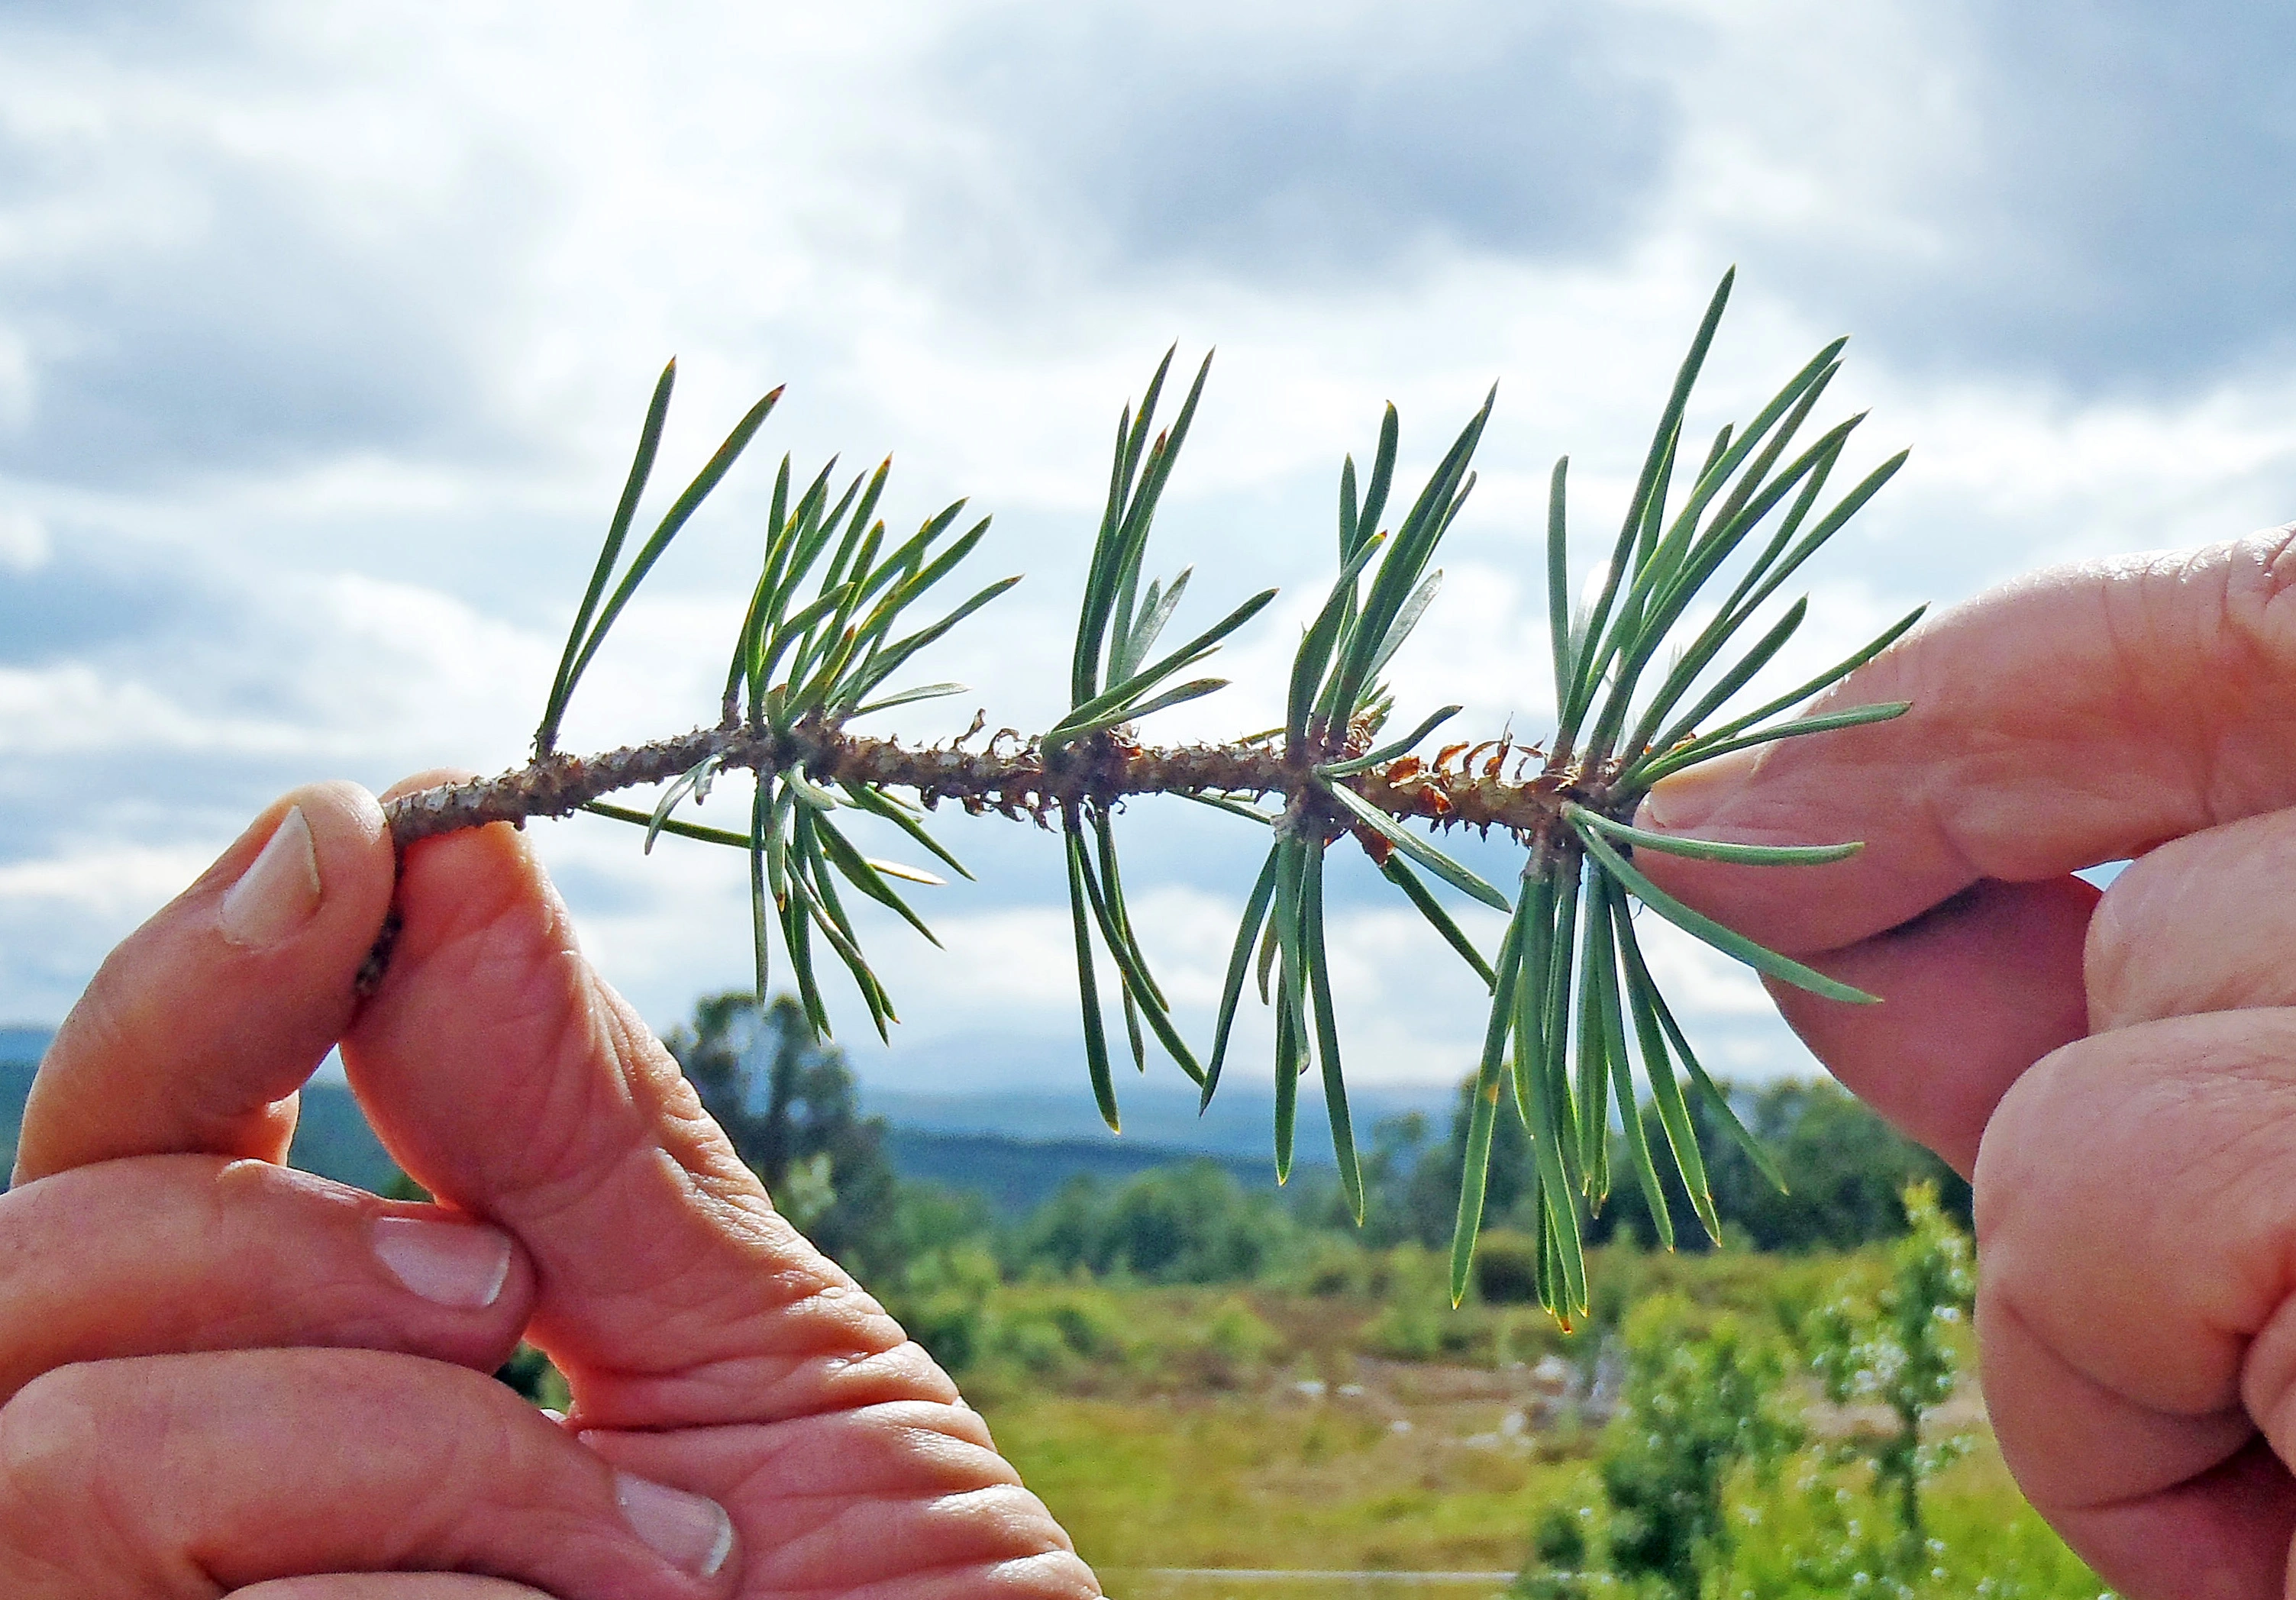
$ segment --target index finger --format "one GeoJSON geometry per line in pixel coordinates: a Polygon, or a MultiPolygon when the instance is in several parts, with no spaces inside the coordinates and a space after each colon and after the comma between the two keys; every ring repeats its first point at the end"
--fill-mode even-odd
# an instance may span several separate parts
{"type": "Polygon", "coordinates": [[[1672,858],[1646,861],[1654,878],[1749,936],[1792,954],[1837,950],[1911,919],[1982,879],[2032,883],[2136,853],[2169,838],[2296,802],[2296,538],[2294,526],[2240,542],[2055,568],[2021,580],[1948,612],[1846,681],[1827,703],[1846,706],[1906,699],[1912,709],[1896,720],[1768,746],[1758,761],[1691,771],[1660,787],[1645,804],[1644,820],[1660,829],[1746,843],[1866,842],[1862,854],[1827,867],[1736,868],[1672,858]]]}
{"type": "Polygon", "coordinates": [[[502,1384],[480,1374],[411,1356],[367,1351],[291,1349],[164,1355],[74,1364],[46,1373],[0,1407],[0,1589],[21,1596],[212,1594],[283,1577],[359,1571],[478,1571],[534,1584],[567,1600],[722,1600],[735,1590],[742,1560],[726,1509],[704,1497],[609,1465],[502,1384]]]}

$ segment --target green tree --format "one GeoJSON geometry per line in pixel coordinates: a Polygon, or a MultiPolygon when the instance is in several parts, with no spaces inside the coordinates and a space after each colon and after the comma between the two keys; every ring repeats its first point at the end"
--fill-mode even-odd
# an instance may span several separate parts
{"type": "Polygon", "coordinates": [[[1947,1213],[1967,1223],[1971,1203],[1969,1186],[1932,1153],[1907,1139],[1831,1080],[1775,1083],[1751,1098],[1749,1127],[1772,1154],[1789,1182],[1785,1194],[1770,1186],[1743,1151],[1727,1139],[1712,1139],[1709,1164],[1718,1210],[1742,1225],[1754,1248],[1776,1251],[1840,1248],[1901,1236],[1906,1217],[1899,1197],[1909,1183],[1932,1184],[1947,1213]]]}
{"type": "MultiPolygon", "coordinates": [[[[1432,1184],[1440,1179],[1431,1171],[1423,1181],[1421,1175],[1429,1153],[1430,1122],[1424,1112],[1414,1111],[1381,1117],[1373,1124],[1368,1147],[1359,1152],[1362,1181],[1366,1198],[1365,1215],[1358,1227],[1338,1175],[1318,1166],[1294,1170],[1286,1187],[1295,1215],[1307,1226],[1340,1230],[1366,1247],[1378,1249],[1408,1240],[1426,1241],[1430,1227],[1448,1230],[1456,1210],[1456,1193],[1432,1195],[1432,1184]]],[[[1455,1183],[1460,1164],[1455,1157],[1449,1169],[1455,1183]]]]}
{"type": "Polygon", "coordinates": [[[1014,1253],[1016,1268],[1067,1274],[1081,1269],[1098,1275],[1120,1272],[1157,1283],[1250,1282],[1269,1269],[1292,1246],[1295,1228],[1275,1201],[1247,1192],[1229,1171],[1208,1159],[1144,1172],[1112,1188],[1084,1175],[1069,1181],[1023,1228],[1014,1253]]]}
{"type": "Polygon", "coordinates": [[[1702,1321],[1687,1301],[1671,1294],[1647,1300],[1628,1318],[1624,1335],[1625,1376],[1621,1409],[1606,1431],[1597,1470],[1608,1506],[1608,1559],[1612,1571],[1630,1582],[1651,1585],[1679,1600],[1698,1600],[1702,1574],[1727,1555],[1731,1532],[1724,1514],[1725,1491],[1737,1470],[1769,1466],[1801,1444],[1800,1430],[1778,1400],[1786,1365],[1776,1343],[1730,1313],[1702,1321]]]}
{"type": "MultiPolygon", "coordinates": [[[[1847,1248],[1899,1237],[1907,1228],[1900,1195],[1910,1183],[1932,1184],[1945,1213],[1967,1224],[1971,1204],[1969,1186],[1932,1153],[1909,1140],[1829,1079],[1776,1082],[1751,1093],[1734,1091],[1747,1126],[1760,1139],[1787,1183],[1781,1192],[1699,1101],[1688,1106],[1704,1147],[1710,1189],[1719,1218],[1738,1242],[1759,1251],[1785,1253],[1847,1248]]],[[[1644,1195],[1629,1178],[1618,1185],[1587,1231],[1590,1241],[1608,1240],[1625,1229],[1645,1243],[1656,1237],[1644,1195]]],[[[1707,1248],[1706,1233],[1679,1184],[1669,1181],[1666,1192],[1679,1248],[1707,1248]]],[[[1647,1102],[1640,1108],[1645,1139],[1655,1147],[1666,1138],[1654,1109],[1647,1102]]],[[[1623,1149],[1613,1148],[1613,1176],[1632,1171],[1623,1149]]]]}
{"type": "Polygon", "coordinates": [[[1558,1503],[1547,1506],[1534,1521],[1530,1543],[1530,1561],[1508,1591],[1517,1600],[1589,1600],[1599,1580],[1587,1570],[1595,1547],[1587,1525],[1592,1514],[1591,1507],[1558,1503]]]}
{"type": "MultiPolygon", "coordinates": [[[[1458,1192],[1467,1161],[1477,1106],[1477,1082],[1472,1075],[1460,1083],[1447,1139],[1442,1144],[1423,1147],[1403,1192],[1403,1209],[1408,1220],[1409,1236],[1430,1247],[1441,1247],[1452,1239],[1456,1217],[1458,1192]]],[[[1530,1143],[1519,1117],[1510,1110],[1492,1120],[1483,1213],[1495,1220],[1510,1219],[1525,1196],[1532,1169],[1530,1143]]]]}
{"type": "Polygon", "coordinates": [[[1877,1494],[1889,1506],[1898,1531],[1893,1562],[1900,1575],[1910,1575],[1920,1566],[1927,1539],[1921,1502],[1922,1483],[1959,1454],[1959,1441],[1924,1441],[1922,1426],[1931,1413],[1950,1398],[1958,1381],[1961,1358],[1956,1335],[1973,1303],[1974,1285],[1968,1237],[1940,1210],[1934,1187],[1915,1183],[1903,1191],[1903,1208],[1910,1229],[1892,1253],[1893,1279],[1870,1303],[1853,1293],[1840,1296],[1814,1313],[1807,1335],[1813,1364],[1830,1400],[1840,1405],[1879,1403],[1890,1412],[1895,1426],[1877,1435],[1854,1435],[1840,1448],[1871,1463],[1877,1494]]]}
{"type": "Polygon", "coordinates": [[[898,1181],[883,1151],[883,1119],[861,1116],[852,1073],[841,1049],[814,1038],[798,1000],[783,995],[759,1016],[754,996],[736,992],[702,999],[691,1026],[675,1029],[666,1042],[701,1096],[704,1107],[726,1131],[745,1164],[758,1173],[783,1212],[831,1257],[865,1272],[895,1268],[894,1224],[898,1181]]]}

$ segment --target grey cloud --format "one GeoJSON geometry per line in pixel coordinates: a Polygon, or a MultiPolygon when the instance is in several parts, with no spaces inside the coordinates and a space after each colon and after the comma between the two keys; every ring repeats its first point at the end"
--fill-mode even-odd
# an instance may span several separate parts
{"type": "Polygon", "coordinates": [[[1004,11],[952,40],[939,75],[1030,198],[1048,208],[1044,236],[1094,245],[1121,265],[1187,265],[1239,276],[1332,282],[1382,276],[1441,249],[1460,249],[1559,259],[1601,257],[1640,226],[1666,175],[1678,126],[1670,92],[1636,64],[1652,45],[1620,12],[1546,4],[1465,4],[1298,10],[1293,16],[1173,15],[1162,10],[1035,4],[1004,11]]]}
{"type": "Polygon", "coordinates": [[[62,554],[34,570],[0,575],[0,666],[37,666],[94,652],[127,648],[168,635],[183,627],[204,600],[179,581],[180,575],[87,562],[68,539],[62,554]]]}
{"type": "Polygon", "coordinates": [[[14,48],[64,44],[74,47],[100,46],[108,61],[163,63],[177,69],[193,61],[206,61],[245,47],[259,13],[254,8],[224,0],[174,0],[160,7],[137,0],[10,0],[0,16],[0,39],[14,48]]]}
{"type": "MultiPolygon", "coordinates": [[[[1882,196],[1879,203],[1942,247],[1932,254],[1874,245],[1846,253],[1809,238],[1767,242],[1814,298],[1850,309],[1849,322],[1913,367],[2004,370],[2086,392],[2167,391],[2284,358],[2296,339],[2296,11],[2247,0],[2212,0],[2173,9],[2128,0],[2099,4],[2046,0],[2034,4],[1971,4],[1963,9],[1961,80],[1972,127],[1938,131],[1948,145],[1974,135],[1975,163],[1916,195],[1882,196]]],[[[1900,136],[1916,148],[1929,131],[1910,122],[1900,136]]]]}
{"type": "MultiPolygon", "coordinates": [[[[274,469],[348,450],[456,456],[516,447],[489,415],[488,330],[515,302],[549,198],[522,165],[486,149],[470,150],[434,194],[394,199],[388,215],[323,159],[227,148],[222,136],[119,117],[71,135],[0,129],[0,225],[19,241],[0,265],[0,354],[14,346],[29,380],[13,404],[0,391],[0,467],[35,479],[120,486],[168,481],[186,474],[274,469]]],[[[258,75],[242,60],[211,86],[219,102],[258,75]]]]}
{"type": "Polygon", "coordinates": [[[260,573],[238,563],[203,562],[140,541],[110,540],[66,522],[56,558],[35,570],[0,576],[0,665],[21,668],[80,665],[126,682],[150,682],[175,703],[201,715],[324,723],[332,707],[291,668],[318,624],[297,608],[295,595],[276,592],[260,573]]]}

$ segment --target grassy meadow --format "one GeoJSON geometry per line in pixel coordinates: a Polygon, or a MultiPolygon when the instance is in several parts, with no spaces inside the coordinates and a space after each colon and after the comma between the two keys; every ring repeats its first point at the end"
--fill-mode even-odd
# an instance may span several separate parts
{"type": "MultiPolygon", "coordinates": [[[[1617,1419],[1620,1337],[1637,1305],[1665,1296],[1778,1336],[1845,1285],[1871,1291],[1889,1272],[1884,1247],[1791,1257],[1735,1253],[1661,1254],[1614,1245],[1592,1263],[1603,1294],[1587,1327],[1567,1334],[1534,1305],[1480,1300],[1449,1310],[1434,1253],[1409,1245],[1360,1254],[1351,1281],[1327,1259],[1293,1285],[1166,1286],[1102,1279],[996,1285],[979,1305],[964,1383],[1005,1451],[1119,1596],[1287,1595],[1308,1600],[1382,1592],[1378,1583],[1177,1578],[1175,1571],[1521,1574],[1523,1594],[1665,1594],[1586,1572],[1587,1548],[1553,1548],[1556,1526],[1589,1528],[1605,1514],[1598,1463],[1617,1419]]],[[[1802,1421],[1808,1440],[1760,1470],[1734,1473],[1726,1490],[1737,1535],[1705,1592],[1718,1596],[1915,1594],[2093,1599],[2103,1588],[2025,1506],[2005,1471],[1966,1382],[1930,1416],[1926,1430],[1960,1450],[1923,1485],[1932,1547],[1922,1582],[1892,1588],[1857,1564],[1886,1522],[1866,1468],[1841,1460],[1834,1442],[1877,1424],[1857,1408],[1832,1405],[1808,1373],[1787,1371],[1779,1402],[1802,1421]]],[[[1439,1586],[1442,1592],[1493,1593],[1507,1586],[1499,1579],[1439,1586]]]]}

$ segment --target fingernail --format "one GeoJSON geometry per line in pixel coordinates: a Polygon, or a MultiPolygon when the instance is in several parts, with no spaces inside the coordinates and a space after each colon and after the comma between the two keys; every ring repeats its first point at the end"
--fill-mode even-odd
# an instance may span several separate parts
{"type": "Polygon", "coordinates": [[[681,1571],[701,1578],[713,1577],[723,1569],[734,1548],[734,1531],[729,1514],[716,1501],[619,1472],[616,1473],[616,1498],[634,1534],[681,1571]]]}
{"type": "Polygon", "coordinates": [[[506,1280],[512,1259],[510,1237],[499,1229],[480,1224],[441,1221],[418,1218],[385,1216],[374,1222],[373,1249],[381,1264],[410,1292],[432,1302],[459,1310],[480,1310],[495,1303],[506,1280]]]}
{"type": "Polygon", "coordinates": [[[219,927],[227,940],[244,948],[265,949],[288,937],[308,922],[320,903],[322,890],[312,832],[299,805],[286,812],[256,859],[224,895],[218,911],[219,927]]]}
{"type": "Polygon", "coordinates": [[[1650,791],[1640,810],[1645,824],[1670,831],[1699,827],[1718,812],[1744,785],[1764,752],[1749,748],[1694,765],[1663,780],[1650,791]]]}

